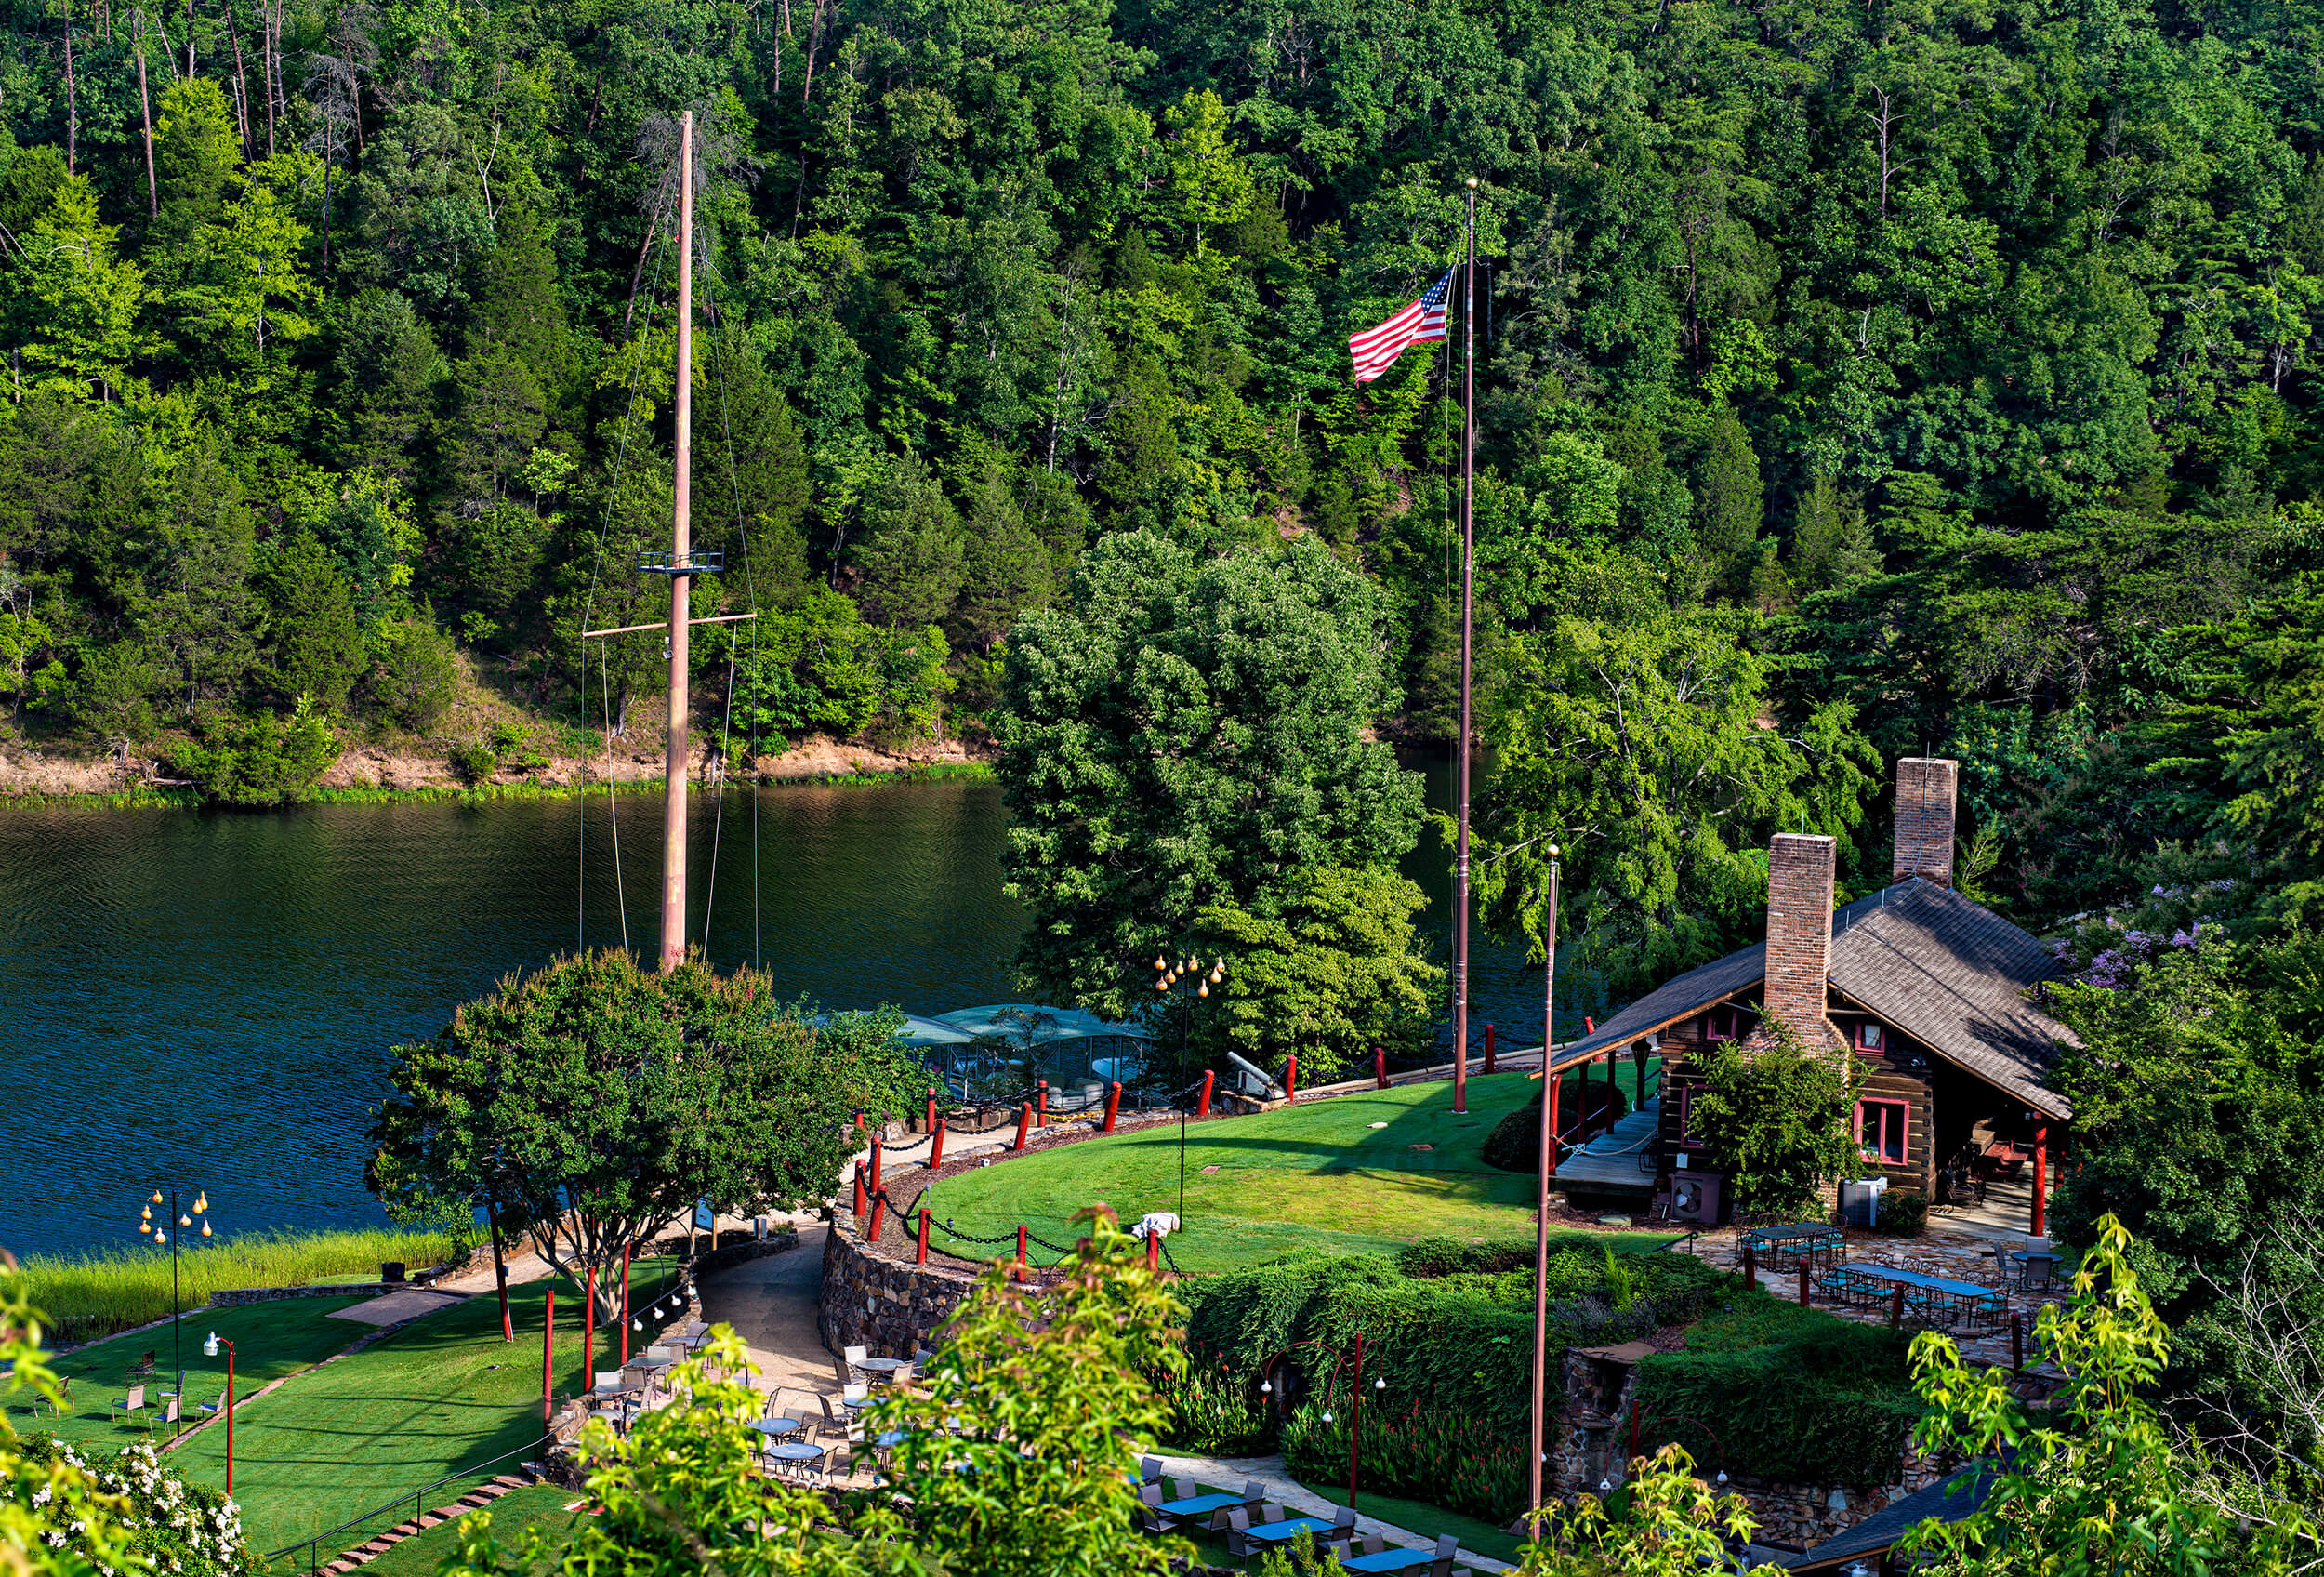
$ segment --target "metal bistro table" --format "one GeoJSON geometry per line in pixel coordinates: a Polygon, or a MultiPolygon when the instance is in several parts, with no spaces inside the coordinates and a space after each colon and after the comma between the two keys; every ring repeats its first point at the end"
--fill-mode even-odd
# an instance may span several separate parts
{"type": "Polygon", "coordinates": [[[781,1439],[799,1435],[805,1426],[805,1420],[787,1416],[770,1416],[752,1421],[748,1427],[772,1438],[781,1439]]]}
{"type": "Polygon", "coordinates": [[[1303,1531],[1313,1531],[1320,1534],[1332,1532],[1332,1524],[1317,1517],[1303,1516],[1251,1528],[1247,1531],[1246,1537],[1265,1544],[1287,1543],[1303,1531]]]}
{"type": "Polygon", "coordinates": [[[881,1383],[891,1382],[896,1372],[912,1367],[911,1360],[888,1358],[866,1358],[856,1361],[852,1366],[875,1377],[881,1383]]]}
{"type": "Polygon", "coordinates": [[[1999,1316],[2005,1310],[2005,1300],[1992,1289],[1974,1283],[1948,1279],[1908,1270],[1858,1265],[1838,1267],[1818,1284],[1845,1302],[1873,1303],[1891,1298],[1898,1288],[1905,1290],[1907,1308],[1929,1323],[1949,1329],[1999,1316]]]}
{"type": "Polygon", "coordinates": [[[821,1460],[824,1454],[822,1449],[804,1442],[789,1441],[778,1441],[766,1446],[764,1454],[772,1462],[789,1464],[793,1471],[804,1471],[804,1464],[821,1460]]]}
{"type": "Polygon", "coordinates": [[[1383,1549],[1373,1554],[1345,1559],[1340,1563],[1343,1570],[1352,1572],[1390,1573],[1419,1570],[1429,1566],[1433,1558],[1431,1551],[1406,1548],[1383,1549]]]}
{"type": "Polygon", "coordinates": [[[1759,1267],[1777,1271],[1798,1268],[1800,1265],[1829,1270],[1838,1266],[1845,1241],[1840,1229],[1821,1223],[1801,1222],[1780,1226],[1757,1228],[1744,1234],[1738,1244],[1750,1246],[1759,1267]]]}
{"type": "Polygon", "coordinates": [[[1224,1491],[1217,1491],[1158,1504],[1154,1510],[1174,1519],[1196,1517],[1246,1504],[1242,1495],[1224,1491]]]}

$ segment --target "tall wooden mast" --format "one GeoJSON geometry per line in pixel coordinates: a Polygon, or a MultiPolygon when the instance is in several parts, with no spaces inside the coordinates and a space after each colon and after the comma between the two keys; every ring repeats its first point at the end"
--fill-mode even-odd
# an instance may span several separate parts
{"type": "Polygon", "coordinates": [[[680,156],[673,527],[668,632],[668,715],[666,757],[665,832],[659,958],[660,971],[669,973],[681,962],[685,953],[688,781],[688,707],[691,446],[692,261],[693,186],[693,114],[690,110],[682,115],[680,156]]]}

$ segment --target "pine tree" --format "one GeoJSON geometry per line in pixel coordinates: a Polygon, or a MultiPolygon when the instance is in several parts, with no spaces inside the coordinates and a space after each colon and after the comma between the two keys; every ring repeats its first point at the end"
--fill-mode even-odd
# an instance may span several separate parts
{"type": "Polygon", "coordinates": [[[939,622],[950,612],[961,590],[965,545],[962,523],[935,477],[917,457],[906,455],[893,463],[881,485],[866,499],[865,513],[870,537],[855,552],[868,615],[891,627],[914,628],[939,622]]]}

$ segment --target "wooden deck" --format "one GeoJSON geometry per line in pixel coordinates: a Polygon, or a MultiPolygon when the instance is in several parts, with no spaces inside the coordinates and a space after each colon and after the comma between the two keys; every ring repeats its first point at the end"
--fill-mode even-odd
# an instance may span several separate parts
{"type": "Polygon", "coordinates": [[[1642,1168],[1642,1157],[1651,1162],[1652,1149],[1659,1120],[1659,1096],[1619,1120],[1610,1132],[1594,1136],[1584,1149],[1569,1153],[1560,1160],[1553,1185],[1569,1192],[1578,1190],[1593,1196],[1617,1193],[1652,1196],[1657,1179],[1655,1171],[1642,1168]]]}

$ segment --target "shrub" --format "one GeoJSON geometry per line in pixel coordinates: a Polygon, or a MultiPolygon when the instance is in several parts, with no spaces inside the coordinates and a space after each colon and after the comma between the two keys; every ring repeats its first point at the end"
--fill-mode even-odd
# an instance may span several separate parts
{"type": "Polygon", "coordinates": [[[125,1500],[119,1507],[123,1526],[132,1531],[127,1553],[141,1559],[148,1570],[170,1577],[239,1577],[254,1566],[241,1529],[238,1507],[219,1491],[183,1479],[175,1467],[164,1465],[151,1442],[135,1442],[110,1458],[87,1461],[73,1447],[43,1434],[23,1439],[20,1452],[29,1463],[47,1465],[61,1462],[87,1469],[101,1491],[125,1500]]]}
{"type": "Polygon", "coordinates": [[[1182,1376],[1159,1378],[1156,1388],[1173,1411],[1169,1439],[1180,1449],[1203,1455],[1230,1458],[1262,1455],[1274,1448],[1276,1424],[1249,1376],[1238,1376],[1223,1359],[1209,1369],[1189,1368],[1182,1376]]]}
{"type": "Polygon", "coordinates": [[[1690,1107],[1691,1130],[1706,1144],[1710,1167],[1733,1177],[1740,1203],[1754,1211],[1790,1213],[1803,1208],[1816,1197],[1819,1185],[1857,1164],[1859,1151],[1847,1121],[1865,1066],[1850,1055],[1838,1058],[1809,1053],[1783,1025],[1768,1022],[1775,1044],[1747,1052],[1727,1041],[1693,1059],[1704,1080],[1690,1107]]]}
{"type": "Polygon", "coordinates": [[[206,802],[241,807],[266,807],[301,801],[336,759],[338,745],[324,714],[303,695],[287,720],[267,710],[210,720],[204,724],[202,741],[180,746],[172,754],[173,775],[192,780],[206,802]]]}
{"type": "MultiPolygon", "coordinates": [[[[1367,1399],[1357,1452],[1359,1483],[1377,1491],[1398,1494],[1499,1523],[1510,1520],[1525,1509],[1525,1430],[1494,1425],[1456,1410],[1402,1406],[1367,1399]]],[[[1348,1462],[1350,1420],[1344,1405],[1299,1407],[1286,1421],[1281,1434],[1284,1460],[1297,1476],[1327,1481],[1344,1479],[1348,1462]]]]}
{"type": "Polygon", "coordinates": [[[498,766],[497,759],[491,749],[480,742],[452,747],[447,752],[447,762],[456,775],[465,783],[472,787],[484,782],[493,776],[498,766]]]}
{"type": "Polygon", "coordinates": [[[406,729],[424,735],[437,726],[450,710],[457,693],[456,665],[451,642],[423,615],[383,627],[374,635],[375,667],[367,683],[372,698],[406,729]]]}
{"type": "Polygon", "coordinates": [[[1878,1231],[1898,1236],[1917,1236],[1925,1228],[1929,1203],[1923,1193],[1908,1190],[1886,1190],[1880,1196],[1876,1223],[1878,1231]]]}
{"type": "MultiPolygon", "coordinates": [[[[1486,1164],[1507,1171],[1532,1173],[1538,1171],[1542,1094],[1537,1089],[1529,1103],[1505,1115],[1491,1131],[1481,1152],[1486,1164]]],[[[1628,1114],[1631,1108],[1628,1093],[1610,1080],[1593,1080],[1589,1083],[1589,1127],[1604,1127],[1628,1114]]],[[[1578,1081],[1566,1080],[1560,1095],[1559,1118],[1561,1129],[1569,1132],[1584,1121],[1582,1095],[1578,1081]]]]}

